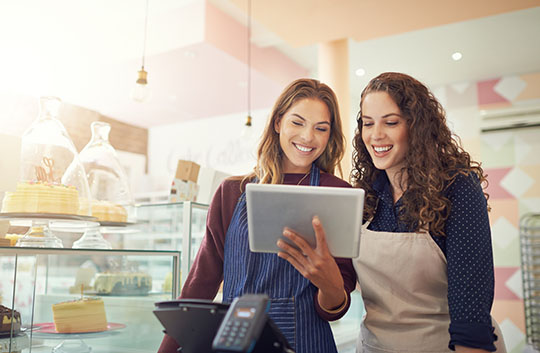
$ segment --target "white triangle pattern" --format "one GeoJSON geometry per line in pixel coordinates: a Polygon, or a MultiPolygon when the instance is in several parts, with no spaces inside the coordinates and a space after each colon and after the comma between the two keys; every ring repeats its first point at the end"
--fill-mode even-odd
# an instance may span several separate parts
{"type": "Polygon", "coordinates": [[[507,351],[507,352],[511,352],[520,344],[524,341],[526,337],[524,332],[523,332],[509,319],[504,319],[499,325],[501,329],[507,351]]]}
{"type": "Polygon", "coordinates": [[[519,198],[534,184],[534,180],[526,173],[519,168],[515,167],[501,180],[500,185],[510,193],[517,198],[519,198]]]}
{"type": "Polygon", "coordinates": [[[510,290],[517,296],[521,299],[523,299],[523,284],[522,280],[521,271],[520,269],[516,270],[513,275],[509,277],[505,283],[506,287],[510,290]]]}
{"type": "Polygon", "coordinates": [[[499,217],[495,222],[492,227],[492,234],[493,242],[499,247],[503,249],[507,248],[512,242],[516,240],[519,234],[518,229],[512,224],[504,217],[499,217]]]}
{"type": "Polygon", "coordinates": [[[519,95],[526,87],[527,83],[518,76],[508,76],[502,78],[494,87],[494,91],[505,98],[510,101],[514,101],[519,95]]]}
{"type": "Polygon", "coordinates": [[[455,91],[461,94],[462,94],[470,87],[470,83],[468,82],[463,82],[461,83],[454,83],[450,85],[455,91]]]}

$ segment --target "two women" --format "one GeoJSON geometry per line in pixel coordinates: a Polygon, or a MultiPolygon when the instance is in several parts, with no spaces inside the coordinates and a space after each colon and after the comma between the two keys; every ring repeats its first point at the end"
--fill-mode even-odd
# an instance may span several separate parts
{"type": "MultiPolygon", "coordinates": [[[[362,324],[357,351],[368,353],[395,352],[484,352],[490,351],[505,352],[501,334],[490,315],[494,291],[494,275],[487,198],[483,190],[486,177],[481,167],[462,148],[447,126],[444,110],[426,86],[409,76],[397,73],[384,73],[373,79],[362,92],[354,148],[353,184],[367,191],[359,257],[353,263],[366,309],[366,316],[362,324]]],[[[332,175],[343,153],[343,138],[335,97],[329,88],[313,80],[299,80],[288,87],[276,103],[259,148],[258,163],[253,175],[224,182],[216,194],[209,211],[207,234],[182,293],[182,297],[214,298],[223,275],[225,302],[247,292],[265,292],[273,298],[270,316],[276,321],[297,352],[335,352],[335,345],[326,320],[337,319],[346,312],[356,279],[349,260],[331,258],[326,247],[323,225],[315,218],[313,224],[319,244],[312,250],[300,235],[288,230],[283,233],[303,251],[278,241],[282,250],[278,255],[249,253],[247,242],[244,188],[246,182],[303,184],[323,185],[347,187],[347,183],[332,175]]]]}

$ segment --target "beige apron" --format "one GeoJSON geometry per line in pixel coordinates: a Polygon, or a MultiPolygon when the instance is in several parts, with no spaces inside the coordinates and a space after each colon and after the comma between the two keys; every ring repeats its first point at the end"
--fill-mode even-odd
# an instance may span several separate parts
{"type": "MultiPolygon", "coordinates": [[[[439,247],[428,233],[404,233],[376,232],[367,229],[369,221],[362,228],[359,257],[353,260],[367,314],[362,324],[357,347],[357,353],[418,352],[442,353],[451,351],[448,347],[450,336],[448,330],[450,323],[447,294],[448,287],[446,258],[439,247]]],[[[492,319],[498,339],[495,343],[498,353],[506,353],[500,329],[492,319]]]]}

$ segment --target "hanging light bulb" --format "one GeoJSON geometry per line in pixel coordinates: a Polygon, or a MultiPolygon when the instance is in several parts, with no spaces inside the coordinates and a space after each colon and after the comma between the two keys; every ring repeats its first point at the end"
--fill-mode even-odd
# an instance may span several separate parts
{"type": "Polygon", "coordinates": [[[245,123],[241,133],[241,137],[248,139],[250,139],[251,138],[253,134],[252,121],[252,117],[249,115],[248,115],[245,123]]]}
{"type": "Polygon", "coordinates": [[[138,102],[143,102],[149,99],[150,95],[150,90],[148,86],[147,76],[147,72],[144,68],[145,58],[146,43],[147,33],[148,11],[148,4],[149,0],[147,0],[146,3],[145,21],[144,32],[143,50],[142,59],[142,63],[141,68],[138,72],[138,77],[134,86],[131,92],[131,98],[138,102]]]}
{"type": "Polygon", "coordinates": [[[131,95],[132,99],[138,102],[144,102],[149,98],[150,94],[150,90],[147,84],[147,73],[144,69],[144,65],[138,72],[138,78],[135,85],[132,90],[131,95]]]}

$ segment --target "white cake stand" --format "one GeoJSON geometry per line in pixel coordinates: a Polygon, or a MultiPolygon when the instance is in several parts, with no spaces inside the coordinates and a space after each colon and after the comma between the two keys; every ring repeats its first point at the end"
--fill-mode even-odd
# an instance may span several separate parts
{"type": "Polygon", "coordinates": [[[95,249],[112,249],[111,243],[104,238],[100,230],[100,224],[96,222],[88,226],[83,234],[80,239],[73,243],[72,248],[95,249]]]}
{"type": "Polygon", "coordinates": [[[94,217],[77,215],[45,213],[0,213],[0,219],[8,219],[13,224],[30,226],[29,231],[21,238],[17,241],[16,246],[21,247],[52,248],[63,248],[62,241],[51,232],[51,228],[58,226],[65,228],[75,229],[86,228],[90,224],[95,223],[96,218],[94,217]]]}

